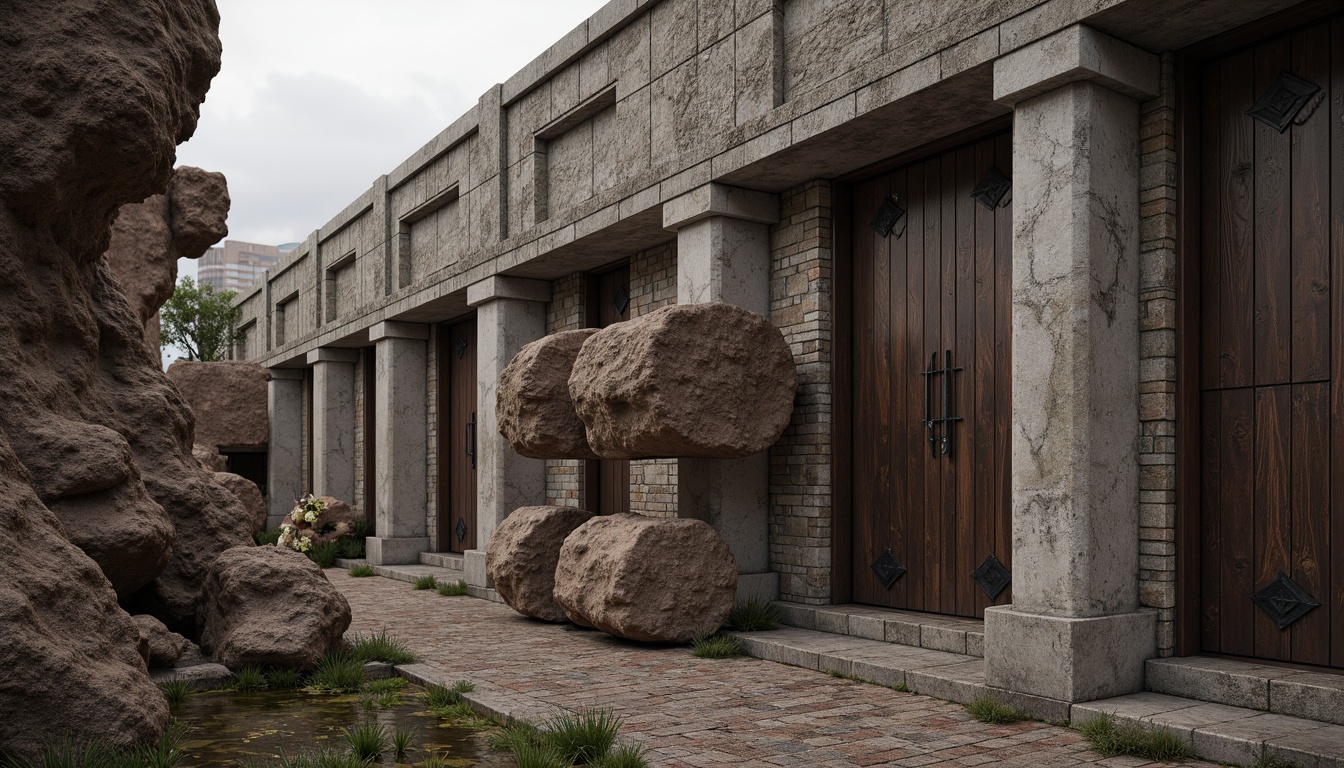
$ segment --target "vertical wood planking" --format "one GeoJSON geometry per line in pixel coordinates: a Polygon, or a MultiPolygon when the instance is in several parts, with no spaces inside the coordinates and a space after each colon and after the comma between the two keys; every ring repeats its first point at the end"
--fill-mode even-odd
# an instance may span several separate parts
{"type": "MultiPolygon", "coordinates": [[[[974,440],[974,455],[969,469],[973,486],[972,508],[975,514],[972,564],[965,579],[971,584],[975,613],[980,615],[991,602],[969,576],[984,558],[995,549],[998,507],[994,492],[996,448],[995,429],[998,418],[995,399],[997,382],[995,331],[996,269],[995,261],[996,231],[996,214],[973,201],[974,262],[974,358],[963,351],[970,375],[966,379],[973,393],[965,409],[968,418],[967,433],[974,440]]],[[[994,164],[995,142],[991,139],[977,144],[974,149],[974,173],[982,174],[994,164]]]]}
{"type": "MultiPolygon", "coordinates": [[[[956,193],[958,186],[956,152],[947,152],[940,157],[941,222],[939,256],[941,269],[939,339],[936,349],[940,368],[945,359],[944,351],[956,349],[956,291],[957,223],[958,204],[956,193]]],[[[942,488],[942,504],[939,512],[941,531],[940,612],[953,613],[957,610],[958,565],[957,550],[958,517],[961,513],[961,501],[957,495],[957,477],[953,466],[946,456],[940,456],[936,465],[942,488]]],[[[945,425],[944,430],[957,430],[956,425],[945,425]]]]}
{"type": "MultiPolygon", "coordinates": [[[[924,415],[924,378],[920,373],[924,368],[925,351],[927,347],[925,315],[928,298],[926,291],[927,260],[925,243],[927,199],[925,166],[916,163],[908,168],[906,174],[906,206],[909,219],[904,236],[907,259],[907,291],[904,311],[905,335],[908,353],[904,362],[908,396],[907,405],[908,421],[905,486],[907,506],[902,513],[910,520],[911,541],[917,543],[908,566],[915,575],[928,573],[934,561],[929,556],[926,511],[931,506],[926,481],[928,451],[923,423],[924,415]]],[[[927,599],[921,577],[907,586],[909,608],[926,611],[927,599]]]]}
{"type": "Polygon", "coordinates": [[[1255,635],[1247,629],[1253,626],[1253,605],[1249,598],[1254,592],[1254,486],[1255,428],[1254,391],[1248,388],[1222,391],[1222,469],[1219,510],[1222,552],[1221,585],[1224,598],[1220,615],[1222,624],[1220,642],[1221,652],[1239,655],[1253,655],[1255,635]]]}
{"type": "Polygon", "coordinates": [[[855,351],[853,358],[852,397],[854,403],[852,432],[854,446],[851,457],[853,513],[852,529],[854,570],[853,593],[856,600],[871,602],[879,601],[870,566],[874,558],[871,543],[872,518],[876,512],[872,507],[871,433],[872,425],[871,367],[873,336],[870,286],[872,278],[872,231],[867,225],[874,213],[872,182],[857,184],[853,192],[854,230],[853,243],[852,344],[855,351]]]}
{"type": "Polygon", "coordinates": [[[1200,273],[1201,299],[1200,326],[1200,389],[1218,388],[1222,345],[1221,310],[1223,300],[1221,258],[1219,249],[1224,211],[1224,175],[1221,169],[1221,65],[1217,61],[1204,64],[1200,76],[1202,133],[1201,178],[1202,198],[1200,273]]]}
{"type": "MultiPolygon", "coordinates": [[[[1290,136],[1249,118],[1242,119],[1251,122],[1254,132],[1255,153],[1254,170],[1254,314],[1255,385],[1273,385],[1286,383],[1290,376],[1291,325],[1292,305],[1291,293],[1292,273],[1289,263],[1291,236],[1289,220],[1290,202],[1289,166],[1290,154],[1290,136]]],[[[1260,46],[1255,51],[1254,95],[1264,93],[1289,63],[1290,53],[1287,39],[1280,39],[1260,46]]]]}
{"type": "Polygon", "coordinates": [[[1326,664],[1329,660],[1329,645],[1331,602],[1327,594],[1329,558],[1330,477],[1329,468],[1329,385],[1325,383],[1293,385],[1292,390],[1293,429],[1292,444],[1293,477],[1292,486],[1292,568],[1288,575],[1321,604],[1291,625],[1292,661],[1309,664],[1326,664]]]}
{"type": "MultiPolygon", "coordinates": [[[[996,234],[995,257],[996,262],[995,317],[996,371],[998,379],[995,395],[995,451],[996,527],[995,544],[997,557],[1008,567],[1012,568],[1011,493],[1011,447],[1010,428],[1012,408],[1012,254],[1012,202],[997,211],[995,217],[996,234]]],[[[995,154],[1001,170],[1012,176],[1012,134],[1006,134],[995,140],[995,154]]],[[[997,604],[1011,603],[1012,589],[1010,585],[998,598],[997,604]]]]}
{"type": "Polygon", "coordinates": [[[1203,651],[1221,652],[1222,604],[1221,568],[1223,559],[1221,505],[1223,499],[1222,488],[1222,450],[1223,432],[1222,409],[1223,391],[1214,390],[1204,393],[1200,400],[1201,469],[1200,473],[1201,491],[1200,528],[1201,550],[1201,581],[1200,642],[1203,651]]]}
{"type": "MultiPolygon", "coordinates": [[[[1255,437],[1254,564],[1253,589],[1258,590],[1273,580],[1280,571],[1288,573],[1292,526],[1290,488],[1292,477],[1291,431],[1293,427],[1290,386],[1260,387],[1255,392],[1255,437]]],[[[1287,660],[1291,651],[1287,637],[1268,616],[1256,609],[1252,612],[1255,655],[1264,658],[1287,660]]]]}
{"type": "MultiPolygon", "coordinates": [[[[1331,342],[1331,449],[1330,454],[1331,483],[1330,552],[1344,555],[1344,332],[1344,249],[1344,173],[1335,170],[1331,175],[1330,231],[1331,235],[1331,342]]],[[[1330,119],[1330,166],[1333,170],[1344,161],[1344,129],[1340,126],[1344,117],[1344,19],[1336,18],[1331,25],[1331,75],[1329,84],[1321,83],[1329,89],[1328,101],[1320,107],[1330,119]]],[[[1344,668],[1344,563],[1331,558],[1329,601],[1331,611],[1330,664],[1344,668]]]]}
{"type": "Polygon", "coordinates": [[[1218,387],[1248,386],[1254,384],[1254,293],[1253,289],[1254,261],[1254,127],[1244,113],[1253,103],[1252,89],[1254,73],[1253,52],[1245,51],[1224,61],[1222,69],[1222,159],[1223,177],[1220,189],[1223,199],[1221,208],[1222,246],[1220,250],[1220,345],[1218,363],[1218,387]]]}
{"type": "MultiPolygon", "coordinates": [[[[1292,374],[1295,382],[1318,381],[1328,378],[1330,365],[1329,331],[1330,293],[1329,247],[1329,222],[1331,165],[1329,147],[1330,126],[1328,105],[1323,104],[1301,124],[1290,126],[1292,149],[1292,245],[1291,252],[1293,305],[1292,318],[1292,374]]],[[[1329,87],[1329,27],[1322,23],[1292,35],[1292,71],[1300,77],[1325,88],[1329,87]]]]}
{"type": "MultiPolygon", "coordinates": [[[[872,280],[866,289],[872,293],[872,324],[874,337],[871,349],[873,368],[871,381],[873,408],[870,412],[873,423],[873,475],[871,480],[875,511],[870,520],[874,559],[889,546],[904,564],[910,544],[899,536],[894,524],[900,515],[892,514],[891,503],[893,487],[891,442],[896,426],[893,417],[891,391],[892,387],[891,360],[892,339],[891,294],[891,263],[890,246],[892,238],[879,236],[870,230],[872,241],[872,280]]],[[[874,182],[872,199],[874,212],[890,195],[890,176],[883,176],[874,182]]],[[[907,579],[903,576],[888,592],[888,596],[900,599],[905,591],[907,579]]]]}
{"type": "MultiPolygon", "coordinates": [[[[908,290],[908,251],[909,237],[893,235],[886,240],[890,284],[888,314],[890,355],[888,388],[890,395],[891,433],[887,489],[889,531],[890,541],[899,542],[903,553],[901,562],[908,568],[914,569],[922,534],[922,526],[916,524],[916,517],[907,512],[909,478],[906,474],[910,439],[918,433],[917,426],[908,420],[911,372],[910,341],[905,314],[908,290]]],[[[888,190],[902,208],[908,208],[908,172],[902,168],[890,176],[888,190]]],[[[904,576],[893,587],[895,598],[903,604],[910,604],[915,579],[904,576]]],[[[897,222],[897,228],[909,226],[908,220],[897,222]]]]}
{"type": "MultiPolygon", "coordinates": [[[[923,247],[925,266],[925,284],[923,314],[924,341],[921,353],[921,370],[929,366],[933,353],[941,348],[941,315],[942,275],[941,271],[942,207],[941,163],[935,158],[924,162],[924,216],[923,247]]],[[[943,490],[937,460],[933,458],[927,440],[921,452],[923,464],[921,475],[925,485],[925,503],[923,511],[926,544],[925,551],[924,610],[938,612],[943,610],[941,599],[941,575],[946,561],[943,546],[943,490]]],[[[932,406],[936,410],[936,400],[932,406]]]]}
{"type": "Polygon", "coordinates": [[[951,575],[955,587],[957,614],[974,615],[983,608],[976,596],[979,590],[970,575],[978,564],[977,528],[980,522],[975,493],[975,455],[979,445],[975,437],[975,379],[980,374],[976,358],[976,208],[983,208],[970,197],[977,179],[976,147],[968,146],[956,151],[956,182],[952,197],[956,207],[955,234],[955,321],[951,349],[953,367],[963,367],[962,371],[951,374],[953,395],[949,407],[951,415],[964,418],[948,426],[954,442],[947,468],[953,475],[957,499],[955,543],[955,568],[951,575]]]}

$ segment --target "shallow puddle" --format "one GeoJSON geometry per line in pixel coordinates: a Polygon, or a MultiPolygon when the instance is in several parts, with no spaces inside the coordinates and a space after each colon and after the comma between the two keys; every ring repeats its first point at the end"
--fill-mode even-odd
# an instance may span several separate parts
{"type": "Polygon", "coordinates": [[[429,754],[437,754],[450,766],[507,766],[512,761],[488,749],[485,732],[448,725],[425,709],[421,698],[408,689],[404,705],[388,708],[366,709],[355,695],[314,694],[298,690],[269,691],[256,693],[199,693],[172,708],[174,717],[190,726],[179,746],[186,755],[178,766],[232,766],[254,761],[260,763],[322,749],[347,750],[341,731],[370,720],[384,725],[390,737],[398,727],[413,732],[410,750],[401,764],[396,762],[390,750],[383,755],[381,765],[418,764],[429,754]]]}

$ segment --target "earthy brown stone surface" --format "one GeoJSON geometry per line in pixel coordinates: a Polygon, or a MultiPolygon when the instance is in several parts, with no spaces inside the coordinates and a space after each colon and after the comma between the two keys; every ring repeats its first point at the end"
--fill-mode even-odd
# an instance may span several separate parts
{"type": "Polygon", "coordinates": [[[109,263],[132,308],[142,321],[151,349],[157,353],[159,346],[158,310],[172,294],[176,283],[179,258],[198,259],[212,245],[227,235],[226,219],[230,204],[225,176],[189,166],[181,166],[174,171],[166,193],[153,195],[141,202],[122,206],[113,225],[107,255],[109,263]]]}
{"type": "Polygon", "coordinates": [[[212,447],[202,446],[198,444],[193,446],[192,451],[193,455],[198,461],[202,468],[206,469],[214,473],[227,471],[228,466],[228,462],[226,457],[225,457],[212,447]]]}
{"type": "Polygon", "coordinates": [[[571,507],[533,506],[517,509],[498,525],[491,537],[487,548],[486,567],[498,593],[507,604],[523,615],[553,622],[566,621],[566,614],[553,598],[556,566],[565,537],[593,517],[593,513],[571,507]]]}
{"type": "Polygon", "coordinates": [[[217,482],[229,490],[237,499],[245,512],[249,532],[254,533],[265,529],[267,512],[265,500],[258,486],[250,480],[237,474],[225,472],[215,472],[214,477],[217,482]]]}
{"type": "Polygon", "coordinates": [[[573,622],[636,641],[689,642],[692,638],[716,632],[734,605],[737,583],[737,564],[725,541],[707,524],[699,520],[654,518],[631,514],[594,517],[565,538],[555,572],[554,600],[573,622]]]}
{"type": "Polygon", "coordinates": [[[632,320],[603,328],[584,343],[567,383],[576,410],[585,425],[588,443],[598,455],[608,458],[698,457],[707,458],[736,458],[763,451],[779,439],[791,419],[796,383],[794,359],[780,331],[763,317],[726,303],[668,306],[632,320]]]}
{"type": "Polygon", "coordinates": [[[582,346],[598,329],[582,329],[556,333],[524,346],[500,374],[496,410],[500,432],[520,455],[535,458],[558,459],[599,459],[588,445],[583,422],[579,419],[570,396],[568,382],[572,368],[582,346]]]}
{"type": "Polygon", "coordinates": [[[199,445],[220,449],[265,447],[268,442],[269,428],[267,391],[269,372],[255,363],[236,361],[212,362],[176,361],[169,368],[167,374],[191,408],[195,418],[195,442],[199,445]]]}
{"type": "Polygon", "coordinates": [[[181,635],[170,631],[162,622],[151,616],[142,614],[131,617],[147,647],[146,660],[150,668],[173,667],[191,645],[190,641],[181,635]]]}
{"type": "Polygon", "coordinates": [[[327,653],[338,649],[351,619],[350,606],[317,565],[299,553],[276,547],[239,547],[221,554],[210,568],[200,592],[199,618],[202,650],[233,670],[251,664],[309,669],[327,653]]]}

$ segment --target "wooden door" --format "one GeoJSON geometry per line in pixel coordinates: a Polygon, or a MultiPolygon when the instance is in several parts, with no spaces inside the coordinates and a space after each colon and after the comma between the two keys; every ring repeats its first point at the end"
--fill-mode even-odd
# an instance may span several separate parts
{"type": "Polygon", "coordinates": [[[1004,133],[932,156],[854,185],[852,200],[852,526],[852,595],[857,602],[964,616],[982,616],[986,606],[1010,602],[1011,551],[1009,485],[1011,234],[1011,136],[1004,133]],[[887,235],[876,232],[897,208],[904,211],[887,235]]]}
{"type": "MultiPolygon", "coordinates": [[[[585,461],[585,508],[602,515],[630,512],[630,465],[628,460],[585,461]]],[[[630,285],[630,270],[627,264],[604,272],[590,275],[587,292],[586,310],[588,327],[602,328],[629,319],[630,285]]]]}
{"type": "Polygon", "coordinates": [[[1344,667],[1344,559],[1336,569],[1331,554],[1344,548],[1344,450],[1344,388],[1341,383],[1341,290],[1344,262],[1344,18],[1336,17],[1255,43],[1201,64],[1192,118],[1200,121],[1199,316],[1199,512],[1200,644],[1205,651],[1298,663],[1344,667]]]}
{"type": "Polygon", "coordinates": [[[477,324],[475,318],[465,321],[440,325],[437,330],[438,418],[438,453],[439,475],[437,542],[439,552],[464,552],[477,546],[477,454],[477,324]]]}

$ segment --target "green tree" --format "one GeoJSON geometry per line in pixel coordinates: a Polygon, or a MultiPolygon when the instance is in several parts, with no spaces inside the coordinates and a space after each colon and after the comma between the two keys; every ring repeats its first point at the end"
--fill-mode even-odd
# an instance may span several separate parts
{"type": "Polygon", "coordinates": [[[231,305],[236,295],[235,291],[217,291],[210,285],[197,285],[191,277],[185,275],[179,281],[173,294],[160,310],[162,347],[175,347],[187,351],[187,359],[206,362],[224,360],[231,346],[241,343],[246,333],[236,328],[241,309],[231,305]]]}

